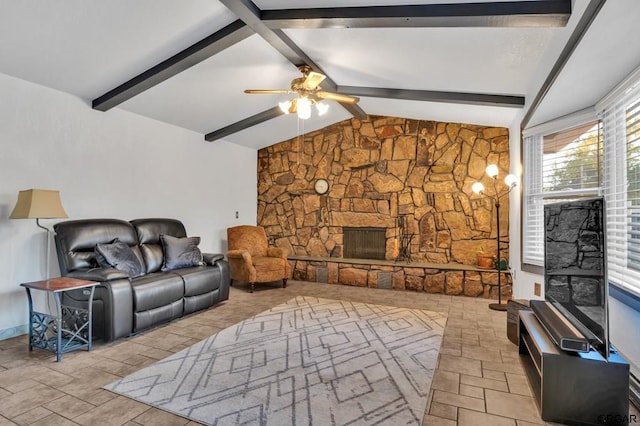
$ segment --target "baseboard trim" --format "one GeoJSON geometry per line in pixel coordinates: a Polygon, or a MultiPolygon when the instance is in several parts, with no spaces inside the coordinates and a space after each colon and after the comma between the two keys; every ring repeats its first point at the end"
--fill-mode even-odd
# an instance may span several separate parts
{"type": "Polygon", "coordinates": [[[14,327],[0,330],[0,341],[26,334],[28,334],[29,330],[28,324],[18,326],[14,327]]]}

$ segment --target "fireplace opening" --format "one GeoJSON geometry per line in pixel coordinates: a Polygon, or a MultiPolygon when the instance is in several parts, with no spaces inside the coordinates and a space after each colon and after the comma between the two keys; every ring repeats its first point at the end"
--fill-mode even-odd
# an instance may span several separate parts
{"type": "Polygon", "coordinates": [[[347,258],[370,259],[385,260],[386,248],[386,228],[362,227],[343,227],[343,256],[347,258]]]}

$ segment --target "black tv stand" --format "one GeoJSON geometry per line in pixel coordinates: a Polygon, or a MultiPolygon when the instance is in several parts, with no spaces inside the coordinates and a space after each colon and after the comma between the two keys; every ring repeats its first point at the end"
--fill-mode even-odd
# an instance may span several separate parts
{"type": "Polygon", "coordinates": [[[533,396],[539,408],[542,419],[546,421],[576,425],[627,425],[629,404],[629,364],[617,354],[612,353],[607,361],[595,349],[585,353],[560,350],[550,337],[545,328],[539,321],[534,312],[521,310],[519,314],[518,340],[520,357],[531,387],[533,396]]]}

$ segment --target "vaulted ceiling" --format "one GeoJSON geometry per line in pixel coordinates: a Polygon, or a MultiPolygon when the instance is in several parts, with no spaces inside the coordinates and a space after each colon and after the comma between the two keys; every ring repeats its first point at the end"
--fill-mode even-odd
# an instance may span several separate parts
{"type": "Polygon", "coordinates": [[[101,114],[108,114],[115,107],[198,132],[208,141],[221,139],[258,149],[347,118],[381,115],[504,126],[524,121],[534,124],[592,105],[640,63],[640,44],[628,42],[640,39],[640,3],[636,0],[560,0],[467,2],[460,0],[129,0],[57,0],[51,3],[38,0],[0,0],[0,72],[76,95],[101,114]],[[247,95],[243,90],[259,88],[288,89],[291,80],[300,76],[297,65],[306,64],[327,76],[321,89],[359,96],[359,104],[345,107],[333,101],[328,115],[299,121],[295,115],[282,115],[276,105],[292,95],[247,95]]]}

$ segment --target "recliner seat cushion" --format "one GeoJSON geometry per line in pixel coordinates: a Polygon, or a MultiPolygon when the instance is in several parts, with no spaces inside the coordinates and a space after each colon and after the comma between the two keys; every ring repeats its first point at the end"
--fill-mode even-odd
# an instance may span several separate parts
{"type": "Polygon", "coordinates": [[[220,269],[216,267],[193,267],[174,270],[172,273],[181,276],[184,282],[184,293],[185,297],[200,295],[216,290],[220,287],[221,275],[220,269]]]}
{"type": "Polygon", "coordinates": [[[133,291],[134,303],[134,312],[140,312],[168,305],[182,299],[184,295],[184,280],[178,275],[171,273],[163,272],[165,273],[152,273],[138,278],[132,279],[131,283],[133,291]]]}

